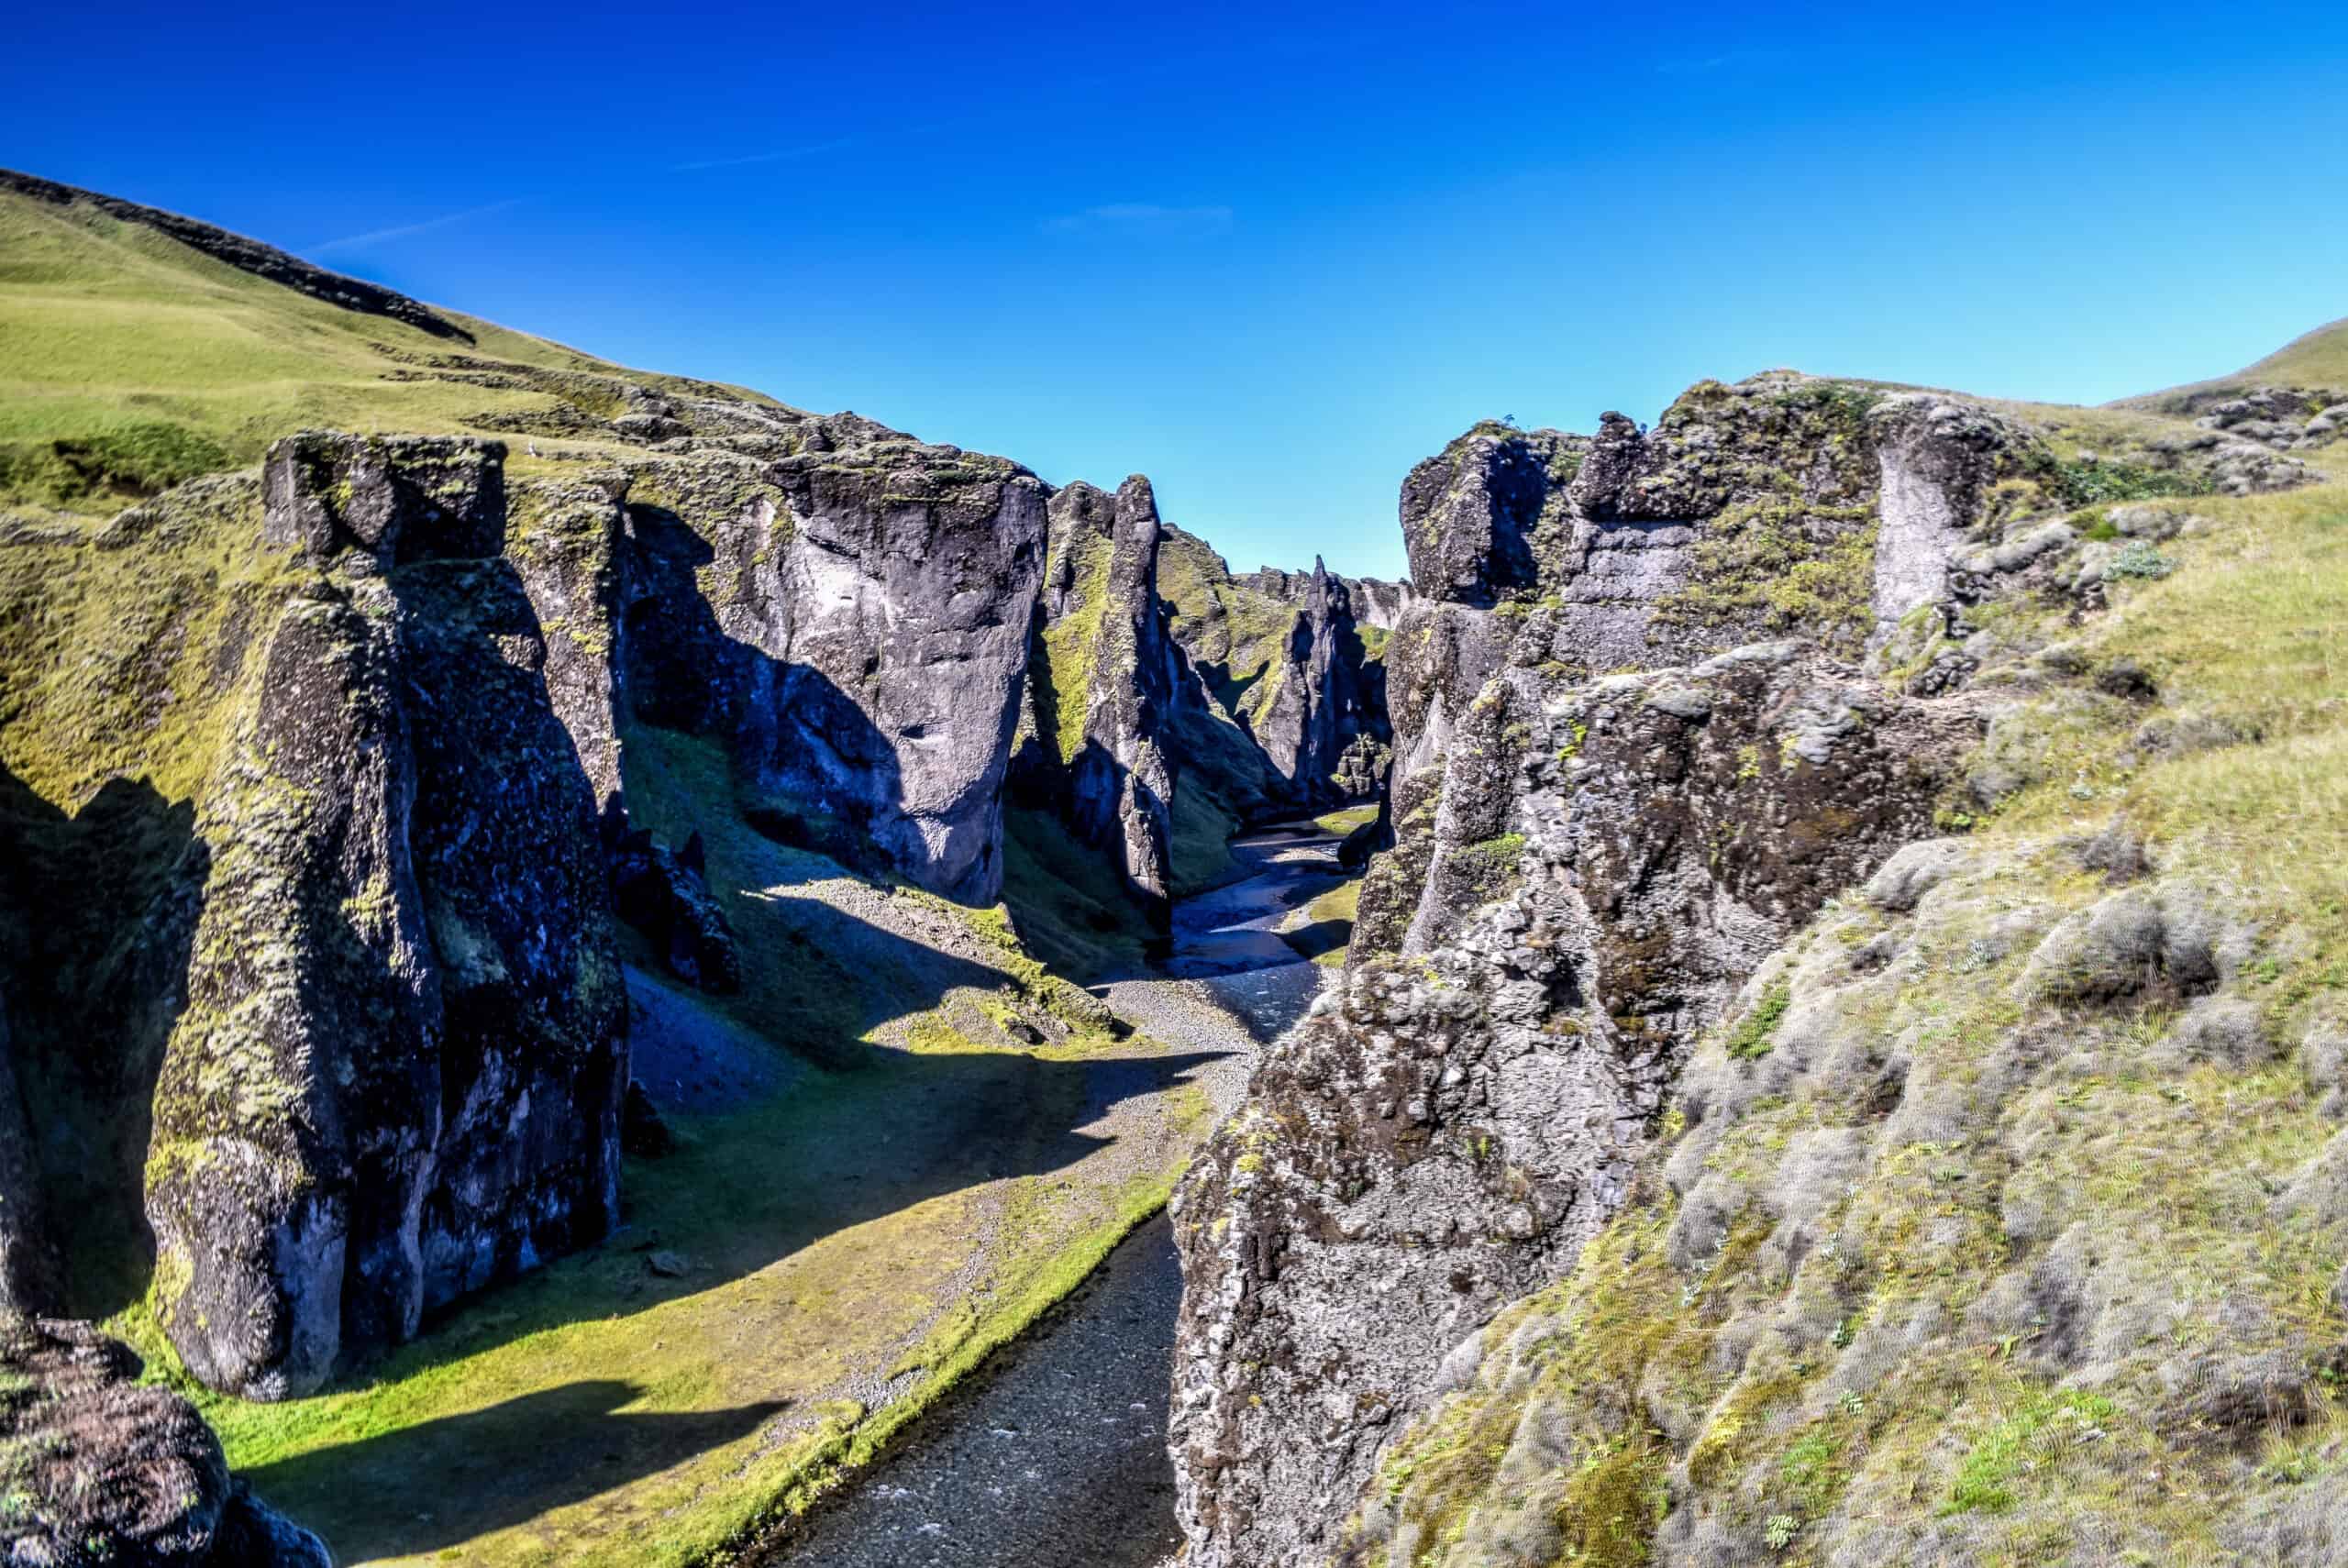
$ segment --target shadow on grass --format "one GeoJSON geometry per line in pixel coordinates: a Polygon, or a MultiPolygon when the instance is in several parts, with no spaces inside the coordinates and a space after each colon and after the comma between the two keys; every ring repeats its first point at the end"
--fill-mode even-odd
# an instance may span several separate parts
{"type": "Polygon", "coordinates": [[[1304,958],[1314,959],[1346,945],[1350,938],[1353,922],[1342,919],[1323,919],[1297,929],[1281,933],[1282,938],[1304,958]]]}
{"type": "MultiPolygon", "coordinates": [[[[1114,1141],[1083,1130],[1118,1101],[1171,1089],[1220,1053],[1113,1055],[1056,1061],[1016,1051],[874,1051],[857,1070],[812,1074],[785,1092],[718,1116],[675,1118],[681,1146],[660,1160],[630,1161],[623,1191],[628,1224],[605,1243],[459,1305],[365,1375],[387,1403],[361,1386],[329,1430],[349,1439],[242,1471],[261,1494],[323,1534],[342,1562],[425,1553],[491,1534],[582,1499],[610,1494],[754,1430],[783,1407],[764,1403],[716,1413],[613,1413],[640,1394],[657,1401],[660,1368],[644,1361],[645,1342],[664,1335],[670,1348],[710,1367],[775,1353],[725,1306],[648,1316],[683,1298],[710,1295],[851,1230],[991,1181],[1064,1171],[1114,1141]],[[620,1382],[564,1382],[473,1414],[431,1415],[439,1379],[453,1403],[473,1377],[534,1381],[577,1367],[642,1373],[653,1390],[620,1382]],[[404,1419],[402,1405],[424,1413],[389,1431],[370,1429],[404,1419]]],[[[872,1252],[815,1254],[790,1286],[803,1297],[914,1287],[874,1283],[872,1252]]],[[[962,1209],[911,1220],[908,1246],[962,1223],[962,1209]]],[[[801,1309],[787,1306],[766,1327],[782,1347],[801,1309]]],[[[235,1409],[214,1415],[265,1422],[266,1414],[235,1409]]]]}
{"type": "Polygon", "coordinates": [[[700,1413],[625,1413],[642,1391],[627,1381],[584,1380],[281,1461],[242,1473],[259,1494],[299,1518],[331,1515],[341,1522],[328,1543],[340,1562],[434,1551],[610,1490],[742,1437],[787,1407],[781,1400],[700,1413]],[[364,1498],[364,1511],[350,1508],[350,1498],[364,1498]]]}

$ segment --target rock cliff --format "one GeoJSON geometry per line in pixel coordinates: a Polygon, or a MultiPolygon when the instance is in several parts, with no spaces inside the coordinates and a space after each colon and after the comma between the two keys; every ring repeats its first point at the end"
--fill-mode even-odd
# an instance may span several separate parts
{"type": "Polygon", "coordinates": [[[1156,919],[1164,919],[1171,878],[1171,811],[1176,778],[1167,745],[1173,696],[1172,657],[1157,591],[1161,525],[1148,480],[1136,474],[1111,495],[1080,480],[1053,493],[1049,505],[1049,536],[1037,654],[1028,672],[1033,768],[1047,776],[1039,787],[1084,843],[1107,852],[1128,889],[1156,919]]]}
{"type": "Polygon", "coordinates": [[[470,443],[308,436],[280,444],[267,468],[264,536],[315,569],[261,636],[249,704],[197,818],[198,834],[216,846],[185,989],[156,1092],[146,1200],[157,1243],[155,1307],[188,1368],[211,1386],[271,1399],[313,1391],[358,1351],[412,1336],[426,1310],[602,1235],[617,1216],[617,1117],[626,1077],[625,1014],[592,790],[547,694],[545,636],[504,550],[502,449],[470,443]]]}
{"type": "MultiPolygon", "coordinates": [[[[2049,523],[2091,461],[2064,456],[2018,414],[1965,400],[1777,375],[1689,392],[1649,432],[1613,415],[1590,438],[1479,425],[1406,479],[1400,504],[1416,591],[1388,643],[1395,749],[1390,847],[1371,867],[1345,982],[1264,1059],[1242,1112],[1217,1135],[1176,1198],[1187,1288],[1178,1342],[1173,1439],[1191,1562],[1204,1568],[1321,1562],[1360,1528],[1408,1563],[1437,1540],[1378,1511],[1372,1478],[1503,1307],[1559,1278],[1630,1198],[1677,1073],[1758,968],[1834,897],[1980,794],[1979,748],[2003,705],[1975,676],[2013,652],[1999,606],[2025,598],[2073,616],[2099,602],[2078,530],[2049,523]]],[[[1456,1561],[1548,1562],[1539,1549],[1456,1561]]]]}
{"type": "Polygon", "coordinates": [[[1394,586],[1354,581],[1325,571],[1290,572],[1269,569],[1235,575],[1204,541],[1174,528],[1167,529],[1162,576],[1169,635],[1178,653],[1173,709],[1180,763],[1175,812],[1179,827],[1221,838],[1237,826],[1377,797],[1386,770],[1388,738],[1384,626],[1409,595],[1394,586]],[[1356,615],[1356,600],[1373,595],[1381,606],[1368,621],[1356,615]]]}

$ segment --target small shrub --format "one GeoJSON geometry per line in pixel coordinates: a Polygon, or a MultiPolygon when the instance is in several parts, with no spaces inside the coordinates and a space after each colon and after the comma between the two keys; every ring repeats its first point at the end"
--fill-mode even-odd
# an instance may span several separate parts
{"type": "Polygon", "coordinates": [[[2167,577],[2175,569],[2175,563],[2152,544],[2139,540],[2122,547],[2104,567],[2104,575],[2109,578],[2151,580],[2167,577]]]}
{"type": "Polygon", "coordinates": [[[2113,459],[2061,459],[2047,454],[2030,467],[2043,491],[2062,504],[2077,508],[2110,502],[2207,493],[2210,486],[2198,475],[2113,459]]]}
{"type": "Polygon", "coordinates": [[[2074,514],[2070,520],[2071,526],[2086,540],[2096,542],[2110,542],[2121,537],[2121,531],[2101,507],[2092,507],[2074,514]]]}
{"type": "Polygon", "coordinates": [[[1800,1522],[1793,1515],[1778,1514],[1769,1517],[1765,1527],[1765,1540],[1770,1550],[1781,1551],[1790,1545],[1800,1530],[1800,1522]]]}

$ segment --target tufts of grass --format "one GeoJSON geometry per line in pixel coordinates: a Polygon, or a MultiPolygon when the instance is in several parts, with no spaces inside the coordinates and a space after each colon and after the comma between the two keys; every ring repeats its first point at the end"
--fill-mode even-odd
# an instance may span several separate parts
{"type": "Polygon", "coordinates": [[[1790,1003],[1790,987],[1781,980],[1768,988],[1728,1035],[1723,1046],[1730,1055],[1749,1060],[1767,1055],[1774,1043],[1776,1032],[1790,1003]]]}

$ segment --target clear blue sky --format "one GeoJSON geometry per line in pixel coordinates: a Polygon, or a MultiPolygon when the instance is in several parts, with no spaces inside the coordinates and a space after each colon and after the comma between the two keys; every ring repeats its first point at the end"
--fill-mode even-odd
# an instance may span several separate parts
{"type": "Polygon", "coordinates": [[[1480,416],[1586,428],[1605,407],[1649,418],[1687,381],[1783,366],[2087,402],[2226,371],[2348,310],[2348,5],[1961,5],[1231,7],[937,6],[594,7],[19,6],[0,66],[0,162],[203,216],[422,296],[634,364],[751,384],[804,407],[852,408],[923,436],[1018,458],[1053,481],[1148,471],[1166,512],[1235,558],[1398,575],[1394,494],[1406,468],[1480,416]]]}

